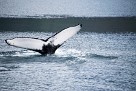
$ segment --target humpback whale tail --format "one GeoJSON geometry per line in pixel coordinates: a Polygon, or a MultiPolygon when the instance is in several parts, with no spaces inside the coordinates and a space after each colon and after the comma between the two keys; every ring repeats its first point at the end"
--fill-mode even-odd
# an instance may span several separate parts
{"type": "Polygon", "coordinates": [[[18,38],[20,37],[16,38],[10,39],[5,40],[7,44],[11,45],[12,46],[18,47],[30,50],[38,52],[44,55],[48,54],[52,54],[55,53],[55,52],[63,43],[74,35],[79,31],[80,31],[80,30],[82,26],[80,23],[79,25],[72,27],[67,28],[61,31],[46,39],[47,40],[41,39],[28,37],[24,37],[18,38]]]}

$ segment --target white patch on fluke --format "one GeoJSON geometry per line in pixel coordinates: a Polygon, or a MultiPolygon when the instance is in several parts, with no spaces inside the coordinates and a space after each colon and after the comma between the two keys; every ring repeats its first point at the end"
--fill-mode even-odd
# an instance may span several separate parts
{"type": "Polygon", "coordinates": [[[81,27],[81,25],[78,25],[74,27],[70,27],[66,29],[65,29],[60,32],[56,34],[51,37],[50,36],[47,40],[32,38],[17,38],[6,40],[6,43],[12,46],[23,48],[35,51],[39,50],[43,52],[43,51],[47,50],[48,52],[50,49],[48,50],[48,48],[52,47],[51,49],[56,48],[55,51],[58,47],[59,48],[58,46],[57,48],[55,47],[63,44],[63,43],[74,35],[79,31],[80,31],[81,27]],[[43,50],[43,46],[45,46],[47,49],[43,50]]]}
{"type": "Polygon", "coordinates": [[[66,29],[65,29],[57,34],[53,37],[48,40],[51,41],[52,41],[54,45],[60,45],[70,38],[74,35],[79,31],[80,31],[81,27],[81,25],[79,25],[74,27],[70,27],[66,29]]]}
{"type": "Polygon", "coordinates": [[[11,40],[7,40],[7,42],[9,45],[13,45],[14,46],[28,49],[37,50],[42,50],[42,47],[45,42],[41,40],[37,39],[29,38],[15,38],[11,40]]]}

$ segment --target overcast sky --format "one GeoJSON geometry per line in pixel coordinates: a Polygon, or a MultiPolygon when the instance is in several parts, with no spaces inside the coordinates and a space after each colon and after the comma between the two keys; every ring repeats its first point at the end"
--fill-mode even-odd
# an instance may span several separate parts
{"type": "Polygon", "coordinates": [[[48,14],[55,15],[65,15],[80,16],[84,16],[88,17],[95,16],[136,16],[136,0],[0,0],[0,15],[6,14],[9,15],[28,15],[32,16],[37,15],[44,15],[48,14]]]}

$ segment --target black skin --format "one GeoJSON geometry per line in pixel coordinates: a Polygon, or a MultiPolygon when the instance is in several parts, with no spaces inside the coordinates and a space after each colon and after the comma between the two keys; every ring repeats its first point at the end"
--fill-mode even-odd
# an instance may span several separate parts
{"type": "Polygon", "coordinates": [[[44,45],[42,46],[42,50],[32,50],[38,52],[43,55],[52,54],[56,53],[54,52],[62,45],[58,45],[56,46],[48,44],[49,45],[44,45]]]}

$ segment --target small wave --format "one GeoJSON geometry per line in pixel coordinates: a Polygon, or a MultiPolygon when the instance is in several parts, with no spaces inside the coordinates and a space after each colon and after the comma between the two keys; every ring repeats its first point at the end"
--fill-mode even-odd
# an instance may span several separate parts
{"type": "Polygon", "coordinates": [[[11,56],[16,54],[16,51],[9,51],[5,52],[0,52],[0,56],[11,56]]]}
{"type": "Polygon", "coordinates": [[[10,71],[10,69],[5,67],[0,67],[0,72],[3,71],[10,71]]]}
{"type": "Polygon", "coordinates": [[[2,65],[4,66],[0,66],[0,71],[11,71],[13,69],[19,68],[19,66],[15,65],[2,65]]]}
{"type": "Polygon", "coordinates": [[[108,55],[110,56],[106,55],[103,55],[93,54],[88,55],[92,58],[105,59],[115,59],[119,57],[116,56],[112,56],[108,55]]]}
{"type": "Polygon", "coordinates": [[[13,56],[25,57],[35,55],[41,55],[39,53],[32,51],[27,50],[24,50],[20,51],[10,51],[4,52],[0,52],[0,56],[3,57],[7,57],[10,56],[8,57],[12,56],[15,57],[13,56]]]}

